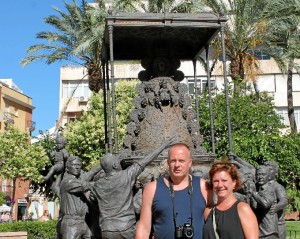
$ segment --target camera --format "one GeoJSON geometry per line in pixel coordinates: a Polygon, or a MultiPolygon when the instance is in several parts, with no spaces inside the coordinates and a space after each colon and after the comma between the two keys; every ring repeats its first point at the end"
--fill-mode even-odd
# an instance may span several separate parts
{"type": "Polygon", "coordinates": [[[194,234],[194,232],[193,227],[188,223],[186,223],[182,226],[180,226],[176,227],[176,238],[180,238],[187,239],[193,238],[194,234]]]}

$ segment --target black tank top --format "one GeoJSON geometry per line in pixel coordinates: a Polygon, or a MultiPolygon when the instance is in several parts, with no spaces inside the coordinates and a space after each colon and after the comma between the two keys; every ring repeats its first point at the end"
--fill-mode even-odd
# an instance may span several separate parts
{"type": "MultiPolygon", "coordinates": [[[[220,239],[245,239],[244,235],[237,208],[239,201],[236,201],[229,209],[225,211],[221,211],[216,208],[215,209],[215,214],[217,230],[220,239]]],[[[203,232],[204,234],[204,239],[215,239],[212,216],[213,214],[213,210],[211,210],[205,223],[203,232]]]]}

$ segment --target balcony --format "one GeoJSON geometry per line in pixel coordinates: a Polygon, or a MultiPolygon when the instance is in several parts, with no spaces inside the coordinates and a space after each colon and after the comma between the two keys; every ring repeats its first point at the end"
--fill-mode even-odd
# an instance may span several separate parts
{"type": "Polygon", "coordinates": [[[26,126],[29,131],[29,132],[33,132],[35,130],[36,122],[29,120],[27,120],[26,125],[26,126]]]}
{"type": "Polygon", "coordinates": [[[3,119],[4,123],[10,124],[14,124],[14,120],[15,116],[14,114],[8,112],[4,112],[4,116],[3,119]]]}

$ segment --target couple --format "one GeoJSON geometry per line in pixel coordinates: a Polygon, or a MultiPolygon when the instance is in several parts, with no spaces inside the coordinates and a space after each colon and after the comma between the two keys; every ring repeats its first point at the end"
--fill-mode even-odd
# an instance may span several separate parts
{"type": "Polygon", "coordinates": [[[258,226],[256,217],[249,205],[243,202],[239,202],[234,195],[234,191],[238,190],[242,185],[236,166],[229,163],[214,163],[209,171],[210,183],[189,174],[190,169],[192,165],[190,150],[185,144],[175,144],[170,147],[168,157],[169,172],[170,176],[160,178],[148,184],[144,190],[140,221],[138,222],[135,239],[143,239],[151,237],[152,234],[154,238],[161,239],[188,238],[201,239],[222,238],[239,239],[243,238],[250,239],[258,239],[258,226]],[[212,189],[217,197],[217,203],[211,208],[208,206],[213,205],[213,197],[212,189]]]}

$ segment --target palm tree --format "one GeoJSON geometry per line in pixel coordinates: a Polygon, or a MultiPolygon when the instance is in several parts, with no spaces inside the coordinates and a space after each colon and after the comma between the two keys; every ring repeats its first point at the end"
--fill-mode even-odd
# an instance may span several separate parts
{"type": "Polygon", "coordinates": [[[100,54],[102,42],[102,38],[106,14],[105,9],[104,1],[98,1],[98,3],[92,6],[84,0],[82,0],[80,7],[74,0],[69,4],[65,2],[67,13],[64,12],[55,7],[52,8],[60,15],[58,16],[52,15],[47,17],[44,19],[45,23],[51,25],[56,30],[52,31],[43,31],[36,34],[36,38],[42,40],[46,40],[47,44],[38,44],[30,46],[27,50],[28,56],[21,60],[21,64],[25,66],[36,60],[44,60],[48,65],[58,61],[68,61],[77,65],[81,65],[87,68],[88,72],[90,90],[94,92],[98,92],[102,85],[101,63],[100,54]]]}
{"type": "MultiPolygon", "coordinates": [[[[261,72],[259,68],[258,62],[254,54],[248,50],[254,49],[261,45],[263,41],[262,37],[267,30],[265,22],[260,20],[261,12],[264,6],[264,0],[257,0],[253,1],[245,0],[234,0],[230,1],[224,0],[198,0],[216,14],[228,16],[228,21],[225,27],[225,43],[227,60],[230,60],[229,71],[234,84],[234,90],[235,94],[239,94],[241,83],[245,80],[250,80],[253,84],[257,92],[256,83],[256,75],[261,72]]],[[[214,44],[213,48],[217,59],[221,53],[221,43],[217,40],[214,44]]]]}
{"type": "Polygon", "coordinates": [[[297,133],[297,127],[295,119],[293,101],[293,73],[294,69],[299,75],[300,71],[300,66],[294,60],[300,58],[300,52],[299,48],[300,44],[300,36],[299,32],[300,20],[300,0],[276,0],[266,6],[264,13],[264,17],[268,20],[268,26],[269,30],[265,40],[269,53],[275,60],[282,73],[287,74],[287,108],[290,125],[291,133],[297,133]]]}
{"type": "Polygon", "coordinates": [[[143,11],[143,12],[152,13],[186,13],[195,12],[197,9],[194,3],[194,0],[179,0],[181,1],[175,0],[151,0],[147,1],[139,0],[116,0],[114,4],[115,8],[119,10],[130,12],[143,11]]]}

